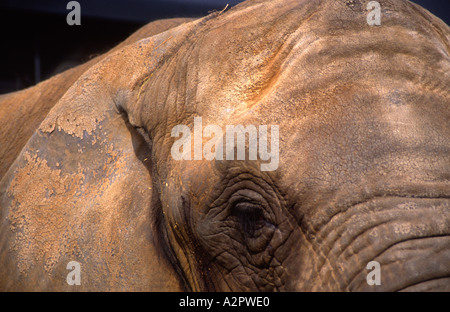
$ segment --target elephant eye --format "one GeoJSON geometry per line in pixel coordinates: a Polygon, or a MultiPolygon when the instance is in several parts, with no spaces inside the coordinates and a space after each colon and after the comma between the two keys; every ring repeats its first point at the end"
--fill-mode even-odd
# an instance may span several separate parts
{"type": "Polygon", "coordinates": [[[232,214],[237,220],[241,227],[244,234],[250,237],[254,237],[256,232],[265,225],[266,221],[263,216],[263,212],[260,208],[253,204],[245,202],[242,202],[235,204],[232,210],[232,214]]]}
{"type": "Polygon", "coordinates": [[[248,248],[253,252],[259,252],[264,250],[271,238],[275,227],[265,218],[263,209],[256,203],[243,201],[245,202],[238,202],[232,206],[231,215],[235,220],[245,242],[248,248]]]}

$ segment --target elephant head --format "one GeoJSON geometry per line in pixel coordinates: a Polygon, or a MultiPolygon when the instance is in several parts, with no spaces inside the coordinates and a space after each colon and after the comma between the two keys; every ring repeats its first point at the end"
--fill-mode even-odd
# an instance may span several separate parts
{"type": "Polygon", "coordinates": [[[249,0],[226,12],[218,12],[131,44],[103,59],[83,74],[50,111],[1,181],[1,260],[7,270],[1,275],[0,287],[7,289],[27,288],[68,289],[66,264],[72,260],[82,263],[83,281],[79,289],[127,290],[132,289],[161,290],[274,291],[449,290],[450,258],[450,132],[449,115],[450,55],[448,26],[421,8],[405,0],[380,0],[382,18],[380,26],[367,25],[367,1],[331,1],[249,0]],[[261,170],[268,157],[251,157],[251,129],[278,129],[265,137],[277,151],[277,163],[269,170],[261,170]],[[224,134],[230,125],[249,131],[246,158],[219,157],[218,146],[231,142],[224,134]],[[202,134],[183,141],[184,160],[173,156],[179,125],[202,134]],[[369,285],[367,264],[374,261],[380,264],[381,285],[369,285]],[[204,157],[205,148],[213,137],[205,127],[212,124],[216,134],[215,157],[204,157]]]}

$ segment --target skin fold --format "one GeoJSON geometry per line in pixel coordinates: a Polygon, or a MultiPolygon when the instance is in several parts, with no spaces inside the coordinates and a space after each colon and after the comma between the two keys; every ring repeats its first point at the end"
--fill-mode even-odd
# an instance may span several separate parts
{"type": "Polygon", "coordinates": [[[133,290],[165,291],[450,291],[450,100],[450,28],[418,5],[402,0],[379,0],[382,9],[381,26],[367,25],[367,1],[248,0],[225,12],[215,12],[201,19],[161,21],[153,30],[142,30],[105,55],[26,90],[0,97],[0,223],[0,290],[112,291],[133,290]],[[174,160],[170,150],[177,138],[171,136],[172,127],[185,124],[192,128],[196,116],[202,117],[203,125],[279,125],[279,167],[273,171],[260,171],[262,160],[174,160]],[[81,286],[70,286],[65,282],[70,260],[81,264],[81,286]],[[366,265],[373,260],[381,264],[381,285],[368,285],[366,265]],[[10,122],[13,117],[22,127],[10,122]]]}

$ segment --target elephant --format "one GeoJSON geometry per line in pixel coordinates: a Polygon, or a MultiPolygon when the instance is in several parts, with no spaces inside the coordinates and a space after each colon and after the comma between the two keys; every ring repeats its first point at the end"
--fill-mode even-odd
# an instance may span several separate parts
{"type": "Polygon", "coordinates": [[[248,0],[228,9],[195,19],[166,20],[149,24],[116,48],[86,64],[63,73],[33,87],[0,97],[0,264],[0,291],[402,291],[450,291],[450,29],[445,23],[421,7],[406,0],[378,0],[380,23],[369,23],[374,1],[356,0],[248,0]],[[218,144],[213,146],[217,157],[195,156],[214,136],[202,128],[212,124],[214,130],[240,126],[250,156],[252,126],[278,129],[265,137],[277,151],[277,165],[271,170],[261,170],[268,157],[235,157],[234,135],[229,141],[215,132],[216,142],[231,142],[231,157],[221,158],[218,144]],[[172,152],[181,135],[173,129],[200,130],[204,137],[188,136],[183,142],[183,157],[177,159],[172,152]],[[73,262],[79,265],[79,283],[69,283],[73,262]]]}

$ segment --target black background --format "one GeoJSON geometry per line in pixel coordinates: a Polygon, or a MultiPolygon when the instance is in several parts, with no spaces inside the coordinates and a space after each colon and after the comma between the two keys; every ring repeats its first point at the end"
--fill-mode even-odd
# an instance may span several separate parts
{"type": "Polygon", "coordinates": [[[0,299],[4,302],[20,302],[20,307],[26,310],[35,310],[41,308],[45,310],[58,311],[71,307],[75,311],[83,310],[106,311],[126,311],[139,308],[149,311],[237,311],[256,311],[260,312],[269,311],[283,312],[312,311],[383,311],[387,310],[396,311],[412,311],[421,306],[438,308],[448,306],[448,301],[443,300],[449,296],[445,293],[318,293],[56,293],[0,293],[0,299]],[[267,297],[271,300],[268,307],[229,306],[224,304],[226,298],[232,301],[234,297],[257,297],[255,296],[267,297]],[[180,300],[188,298],[213,299],[216,304],[209,310],[204,307],[180,307],[180,300]]]}
{"type": "MultiPolygon", "coordinates": [[[[81,26],[69,26],[66,22],[66,17],[69,12],[65,7],[70,0],[0,0],[0,32],[1,36],[0,63],[0,94],[22,89],[33,85],[71,67],[87,61],[93,57],[107,51],[122,41],[135,31],[150,21],[163,18],[176,17],[198,17],[203,16],[214,10],[221,10],[228,4],[232,6],[242,1],[236,0],[78,0],[81,6],[81,26]]],[[[450,20],[450,0],[417,0],[415,1],[449,24],[450,20]]]]}

